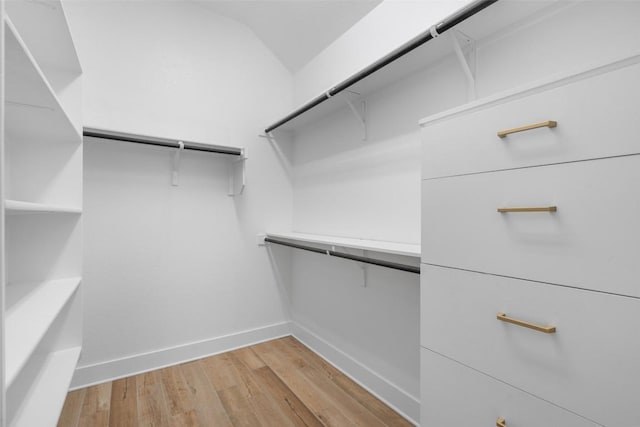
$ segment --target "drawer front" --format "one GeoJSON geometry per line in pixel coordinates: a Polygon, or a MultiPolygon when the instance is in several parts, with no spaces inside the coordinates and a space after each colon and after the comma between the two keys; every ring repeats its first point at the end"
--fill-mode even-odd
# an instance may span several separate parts
{"type": "Polygon", "coordinates": [[[422,208],[422,259],[424,263],[447,266],[640,297],[640,257],[640,196],[636,183],[640,182],[640,155],[438,179],[423,181],[422,208]],[[557,212],[497,213],[497,207],[530,207],[557,206],[557,212]]]}
{"type": "Polygon", "coordinates": [[[504,418],[507,427],[594,427],[599,425],[588,420],[521,391],[444,357],[422,348],[421,353],[421,426],[426,427],[464,426],[483,427],[495,427],[498,418],[504,418]]]}
{"type": "Polygon", "coordinates": [[[640,320],[640,299],[632,298],[452,269],[422,265],[421,284],[421,345],[519,388],[604,425],[619,426],[640,426],[640,398],[637,390],[640,383],[640,342],[637,331],[640,320]],[[544,327],[555,326],[556,333],[546,333],[496,319],[499,312],[509,317],[544,327]]]}
{"type": "Polygon", "coordinates": [[[640,153],[640,143],[637,137],[640,132],[640,123],[637,113],[640,109],[640,85],[638,81],[640,65],[633,65],[553,89],[424,126],[422,131],[423,149],[423,178],[441,177],[446,176],[604,157],[625,154],[640,153]],[[550,120],[557,121],[557,128],[542,128],[511,134],[504,138],[497,137],[498,131],[550,120]]]}

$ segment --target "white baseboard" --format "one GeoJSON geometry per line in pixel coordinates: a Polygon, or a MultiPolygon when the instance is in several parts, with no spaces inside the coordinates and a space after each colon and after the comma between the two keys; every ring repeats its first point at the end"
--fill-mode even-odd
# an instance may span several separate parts
{"type": "Polygon", "coordinates": [[[289,321],[240,332],[207,340],[159,350],[95,364],[77,367],[74,374],[71,385],[71,390],[77,389],[166,367],[198,359],[281,337],[291,335],[291,325],[289,321]]]}
{"type": "Polygon", "coordinates": [[[291,322],[291,329],[292,335],[357,383],[391,407],[415,425],[419,425],[420,405],[419,399],[409,394],[383,377],[306,328],[295,322],[291,322]]]}

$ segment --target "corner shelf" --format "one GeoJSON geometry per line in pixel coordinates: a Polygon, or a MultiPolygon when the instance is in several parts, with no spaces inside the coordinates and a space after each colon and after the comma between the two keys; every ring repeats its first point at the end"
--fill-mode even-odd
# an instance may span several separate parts
{"type": "Polygon", "coordinates": [[[78,288],[81,282],[81,278],[71,278],[69,279],[54,280],[38,283],[8,285],[6,289],[7,309],[5,315],[5,381],[7,387],[11,385],[51,326],[63,308],[78,288]]]}
{"type": "Polygon", "coordinates": [[[47,355],[35,380],[26,393],[25,398],[13,417],[10,425],[14,427],[23,427],[55,425],[63,406],[71,381],[73,373],[81,352],[81,347],[73,347],[68,349],[52,352],[47,355]]]}
{"type": "Polygon", "coordinates": [[[53,213],[66,214],[82,214],[82,209],[77,207],[54,205],[28,202],[13,200],[5,200],[5,211],[7,215],[41,214],[53,213]]]}
{"type": "Polygon", "coordinates": [[[39,66],[9,18],[5,17],[5,67],[6,140],[31,141],[44,141],[64,143],[74,142],[80,144],[82,137],[39,66]]]}
{"type": "Polygon", "coordinates": [[[418,258],[421,256],[421,246],[418,244],[412,244],[371,240],[348,238],[332,236],[308,234],[291,232],[267,232],[265,236],[284,239],[292,241],[318,244],[371,251],[381,253],[400,255],[418,258]]]}

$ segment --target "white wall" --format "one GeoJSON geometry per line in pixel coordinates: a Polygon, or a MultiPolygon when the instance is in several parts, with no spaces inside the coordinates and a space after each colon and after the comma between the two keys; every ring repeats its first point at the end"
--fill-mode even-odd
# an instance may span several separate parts
{"type": "Polygon", "coordinates": [[[291,109],[292,89],[290,74],[246,27],[187,2],[71,1],[66,9],[84,71],[84,126],[248,148],[247,187],[243,196],[227,197],[227,159],[222,156],[186,151],[182,158],[179,187],[171,186],[172,150],[126,143],[85,139],[84,214],[84,346],[74,385],[78,386],[193,357],[281,333],[288,318],[286,296],[276,280],[267,253],[256,245],[255,235],[267,228],[289,229],[291,222],[291,185],[282,160],[258,134],[267,122],[291,109]]]}
{"type": "MultiPolygon", "coordinates": [[[[455,57],[451,55],[436,64],[366,97],[369,140],[363,142],[358,124],[346,107],[297,131],[294,148],[294,231],[417,243],[420,235],[420,141],[418,120],[431,114],[465,103],[467,95],[465,79],[455,57]]],[[[375,286],[363,289],[358,264],[314,258],[313,254],[294,252],[292,280],[292,317],[297,326],[304,329],[312,342],[339,364],[349,359],[357,360],[365,369],[354,369],[351,374],[414,420],[418,420],[419,378],[419,340],[417,335],[419,287],[418,278],[399,272],[389,272],[374,268],[369,271],[375,286]],[[400,391],[376,383],[366,369],[400,391]],[[331,346],[341,349],[345,354],[332,354],[331,346]]],[[[640,2],[589,1],[585,2],[559,2],[508,29],[478,41],[477,88],[480,97],[602,60],[640,51],[640,28],[635,21],[640,14],[640,2]]],[[[356,33],[361,40],[373,40],[379,33],[405,35],[411,31],[421,6],[386,2],[326,50],[296,76],[296,99],[300,102],[319,94],[338,79],[352,73],[355,64],[348,59],[368,52],[369,45],[352,45],[356,33]],[[402,14],[408,20],[406,26],[400,18],[402,14]],[[381,13],[383,5],[389,13],[381,13]]]]}

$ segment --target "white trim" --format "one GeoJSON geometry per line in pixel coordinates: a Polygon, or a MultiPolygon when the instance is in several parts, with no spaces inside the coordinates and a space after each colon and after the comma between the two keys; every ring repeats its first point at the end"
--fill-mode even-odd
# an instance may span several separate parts
{"type": "Polygon", "coordinates": [[[109,361],[77,367],[73,377],[70,390],[74,390],[158,369],[198,359],[266,341],[291,335],[291,325],[288,321],[254,329],[248,330],[211,339],[139,354],[109,361]]]}
{"type": "MultiPolygon", "coordinates": [[[[418,397],[413,396],[358,361],[300,324],[292,322],[290,328],[293,336],[347,376],[395,410],[415,425],[419,425],[420,401],[418,397]]],[[[416,344],[416,351],[420,348],[416,344]]]]}
{"type": "Polygon", "coordinates": [[[571,83],[619,69],[634,65],[640,63],[640,52],[636,54],[612,61],[599,62],[588,67],[583,67],[578,70],[574,70],[570,72],[566,72],[512,89],[488,96],[473,102],[468,103],[427,117],[419,121],[419,125],[424,127],[458,116],[483,109],[515,99],[542,92],[571,83]]]}

